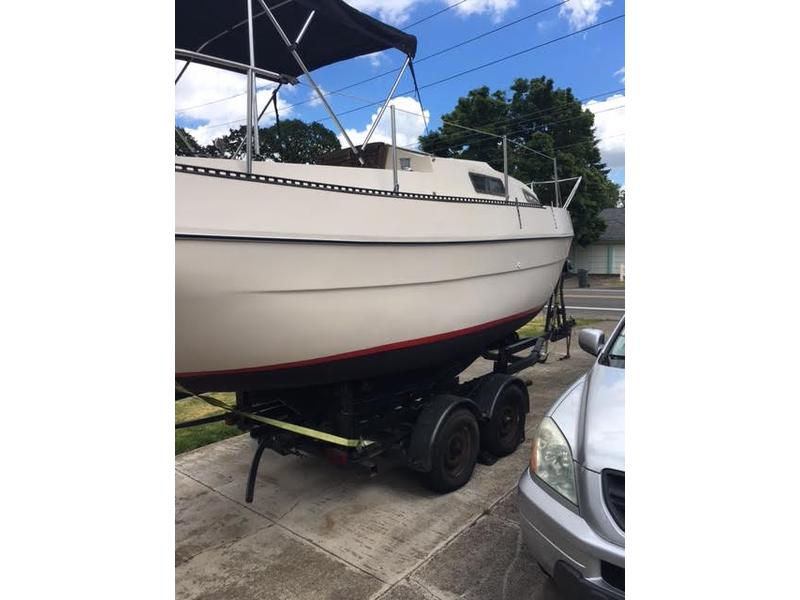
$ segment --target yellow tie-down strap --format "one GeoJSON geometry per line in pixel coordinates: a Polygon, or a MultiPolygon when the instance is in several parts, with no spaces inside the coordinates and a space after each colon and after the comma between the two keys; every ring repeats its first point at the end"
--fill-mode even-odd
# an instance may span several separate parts
{"type": "Polygon", "coordinates": [[[176,382],[176,387],[179,391],[201,399],[207,403],[232,413],[252,420],[261,423],[323,441],[351,448],[360,448],[374,443],[373,441],[360,439],[350,439],[310,428],[238,410],[218,399],[202,394],[196,394],[191,392],[176,382]]]}

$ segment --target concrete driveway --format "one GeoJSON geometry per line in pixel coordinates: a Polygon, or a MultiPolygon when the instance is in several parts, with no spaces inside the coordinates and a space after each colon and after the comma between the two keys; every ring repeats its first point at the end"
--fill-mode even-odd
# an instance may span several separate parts
{"type": "MultiPolygon", "coordinates": [[[[443,496],[425,490],[411,471],[396,469],[370,478],[358,471],[334,467],[320,459],[264,454],[253,504],[244,504],[246,476],[256,443],[247,436],[239,436],[176,457],[176,599],[321,599],[444,600],[457,597],[475,599],[555,599],[559,597],[522,543],[515,502],[516,482],[530,460],[530,441],[492,466],[478,465],[471,481],[460,490],[443,496]]],[[[564,341],[552,346],[549,362],[521,373],[522,379],[530,379],[531,410],[525,427],[530,435],[544,412],[565,388],[590,367],[593,358],[579,349],[575,335],[571,360],[558,361],[565,351],[564,341]]],[[[469,369],[473,376],[486,371],[489,363],[479,361],[469,369]]],[[[610,333],[615,322],[609,321],[597,325],[610,333]]]]}

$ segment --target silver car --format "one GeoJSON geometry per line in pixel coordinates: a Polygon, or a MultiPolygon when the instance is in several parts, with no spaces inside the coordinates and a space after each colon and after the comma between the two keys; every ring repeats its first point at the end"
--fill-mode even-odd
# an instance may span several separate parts
{"type": "Polygon", "coordinates": [[[624,598],[624,492],[625,486],[624,435],[624,379],[625,335],[624,316],[605,344],[604,333],[596,329],[585,329],[580,332],[579,343],[582,349],[598,357],[592,369],[571,386],[546,413],[535,435],[530,467],[523,473],[518,485],[518,501],[521,527],[528,547],[544,571],[553,578],[556,587],[568,598],[624,598]]]}

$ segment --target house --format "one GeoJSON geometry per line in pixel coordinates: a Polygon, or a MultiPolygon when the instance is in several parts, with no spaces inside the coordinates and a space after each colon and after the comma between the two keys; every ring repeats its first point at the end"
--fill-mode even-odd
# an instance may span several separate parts
{"type": "Polygon", "coordinates": [[[601,211],[599,215],[606,223],[606,229],[597,241],[584,248],[574,244],[571,249],[569,258],[575,271],[579,269],[586,269],[592,274],[613,274],[618,275],[625,260],[625,208],[609,208],[601,211]]]}

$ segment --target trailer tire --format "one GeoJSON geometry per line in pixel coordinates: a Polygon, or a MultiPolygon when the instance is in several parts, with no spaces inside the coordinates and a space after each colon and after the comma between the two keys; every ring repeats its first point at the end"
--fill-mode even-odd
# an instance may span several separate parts
{"type": "Polygon", "coordinates": [[[432,471],[422,473],[423,480],[427,487],[439,493],[445,493],[453,491],[463,486],[470,479],[477,461],[480,443],[480,436],[477,420],[473,413],[467,408],[459,408],[452,411],[448,416],[437,433],[433,443],[431,461],[432,471]]]}
{"type": "Polygon", "coordinates": [[[508,455],[514,452],[524,438],[525,416],[525,400],[523,390],[517,385],[506,385],[502,390],[501,395],[497,400],[491,418],[483,423],[481,430],[481,439],[482,447],[493,455],[500,457],[508,455]]]}

